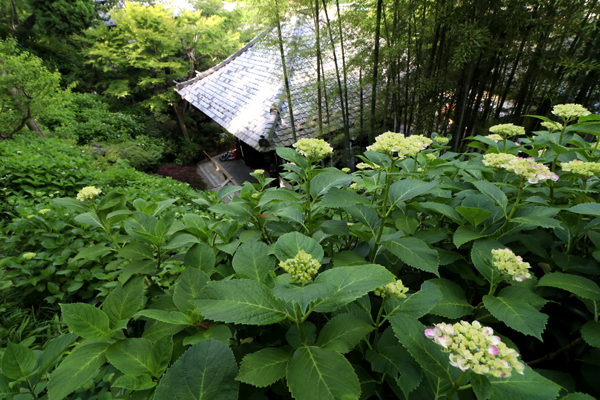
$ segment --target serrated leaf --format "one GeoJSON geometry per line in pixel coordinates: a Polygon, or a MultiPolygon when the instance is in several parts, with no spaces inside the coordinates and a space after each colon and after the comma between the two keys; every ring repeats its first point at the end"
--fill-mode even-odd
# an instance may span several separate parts
{"type": "Polygon", "coordinates": [[[196,268],[201,270],[205,272],[209,276],[214,272],[214,268],[216,261],[216,257],[214,251],[207,244],[203,243],[199,243],[193,245],[187,252],[184,259],[184,265],[191,268],[196,268]]]}
{"type": "Polygon", "coordinates": [[[318,312],[328,312],[336,310],[346,304],[359,298],[378,287],[396,280],[395,276],[382,266],[373,264],[354,266],[333,268],[321,273],[316,277],[315,282],[323,282],[335,285],[337,289],[333,294],[313,309],[318,312]]]}
{"type": "Polygon", "coordinates": [[[196,298],[210,279],[203,271],[193,268],[186,268],[176,281],[173,294],[173,302],[182,313],[186,314],[196,308],[192,300],[196,298]]]}
{"type": "Polygon", "coordinates": [[[274,246],[274,255],[281,261],[285,261],[289,259],[295,258],[299,251],[303,250],[307,253],[312,255],[313,258],[320,262],[324,255],[323,249],[322,248],[317,241],[298,232],[291,232],[280,236],[274,246]]]}
{"type": "Polygon", "coordinates": [[[186,337],[183,341],[183,345],[192,345],[201,341],[210,339],[211,338],[225,344],[229,344],[229,340],[232,336],[231,332],[226,325],[217,325],[205,330],[197,333],[191,336],[186,337]]]}
{"type": "Polygon", "coordinates": [[[382,244],[386,249],[398,257],[407,264],[423,271],[432,273],[439,276],[438,267],[439,269],[439,264],[438,253],[427,245],[425,241],[412,237],[405,237],[387,241],[383,241],[382,244]]]}
{"type": "Polygon", "coordinates": [[[178,311],[171,311],[159,310],[148,309],[137,312],[135,315],[136,318],[140,317],[144,317],[175,325],[183,325],[190,324],[190,322],[187,318],[186,315],[178,311]]]}
{"type": "Polygon", "coordinates": [[[344,356],[336,352],[311,346],[305,346],[297,349],[287,367],[287,382],[293,397],[298,400],[312,400],[329,399],[336,400],[357,399],[360,394],[360,384],[358,378],[351,365],[344,356]]]}
{"type": "Polygon", "coordinates": [[[276,188],[267,190],[261,198],[258,205],[262,206],[272,201],[276,200],[287,203],[298,203],[304,201],[301,195],[286,188],[276,188]]]}
{"type": "Polygon", "coordinates": [[[438,185],[439,181],[427,183],[417,179],[404,179],[391,184],[389,191],[389,198],[392,204],[395,204],[399,202],[406,202],[427,192],[438,185]]]}
{"type": "Polygon", "coordinates": [[[313,198],[316,198],[327,193],[331,188],[345,186],[352,182],[352,177],[346,174],[339,172],[326,171],[318,174],[311,180],[310,185],[310,193],[313,198]]]}
{"type": "Polygon", "coordinates": [[[507,286],[501,290],[498,294],[499,297],[506,297],[518,299],[523,302],[530,305],[539,311],[548,301],[537,295],[530,290],[525,287],[521,286],[507,286]]]}
{"type": "Polygon", "coordinates": [[[20,344],[15,344],[9,341],[3,355],[1,364],[2,368],[2,373],[7,377],[11,379],[16,380],[26,376],[31,373],[36,365],[36,358],[34,352],[30,349],[20,344]]]}
{"type": "Polygon", "coordinates": [[[528,335],[535,337],[543,342],[541,335],[545,328],[548,319],[548,315],[539,312],[532,306],[523,302],[519,298],[507,297],[497,297],[486,295],[483,298],[483,303],[493,316],[503,322],[509,327],[522,333],[528,335]]]}
{"type": "Polygon", "coordinates": [[[93,227],[102,228],[102,224],[98,216],[95,212],[91,211],[86,213],[77,215],[74,219],[76,221],[93,227]]]}
{"type": "Polygon", "coordinates": [[[349,207],[358,204],[368,204],[369,200],[365,197],[358,194],[352,190],[347,190],[335,188],[331,188],[325,195],[318,205],[323,207],[334,208],[349,207]]]}
{"type": "Polygon", "coordinates": [[[471,385],[472,383],[473,390],[476,395],[478,400],[487,400],[492,395],[493,388],[491,384],[485,375],[476,374],[472,374],[470,377],[471,385]]]}
{"type": "Polygon", "coordinates": [[[320,282],[313,282],[303,286],[297,286],[290,284],[278,284],[272,289],[272,293],[275,298],[289,302],[296,302],[299,306],[304,314],[310,303],[314,302],[320,299],[325,299],[330,296],[336,291],[337,287],[333,284],[320,282]]]}
{"type": "Polygon", "coordinates": [[[545,378],[526,365],[523,376],[514,372],[509,378],[503,378],[487,377],[493,389],[490,400],[504,400],[508,399],[515,400],[554,400],[558,395],[561,387],[550,380],[545,378]]]}
{"type": "Polygon", "coordinates": [[[540,227],[553,229],[556,228],[560,228],[560,222],[552,218],[544,217],[526,216],[514,218],[509,221],[512,223],[517,223],[527,225],[531,225],[536,227],[540,227]]]}
{"type": "Polygon", "coordinates": [[[146,361],[146,365],[154,377],[160,378],[170,363],[172,357],[173,345],[173,341],[171,336],[167,335],[156,341],[151,350],[146,361]]]}
{"type": "Polygon", "coordinates": [[[365,322],[361,319],[349,314],[339,314],[330,320],[322,329],[317,340],[316,345],[323,349],[332,350],[344,354],[350,351],[369,333],[374,329],[372,325],[365,322]]]}
{"type": "Polygon", "coordinates": [[[239,375],[235,379],[238,381],[258,387],[266,387],[285,377],[289,360],[293,355],[278,348],[266,348],[245,356],[240,365],[239,375]]]}
{"type": "Polygon", "coordinates": [[[554,273],[544,275],[539,281],[537,286],[547,286],[562,289],[570,292],[585,299],[600,300],[600,287],[593,281],[587,278],[580,276],[556,272],[554,273]]]}
{"type": "Polygon", "coordinates": [[[50,342],[48,346],[44,350],[38,361],[38,364],[40,368],[36,375],[40,376],[43,375],[46,371],[67,349],[78,337],[78,335],[74,333],[67,334],[63,334],[50,342]]]}
{"type": "Polygon", "coordinates": [[[145,374],[141,375],[126,374],[119,377],[112,385],[112,387],[115,387],[133,390],[145,390],[153,388],[156,384],[149,375],[145,374]]]}
{"type": "Polygon", "coordinates": [[[141,305],[143,299],[144,279],[143,277],[136,277],[128,282],[124,285],[121,284],[110,292],[106,298],[102,306],[103,311],[107,314],[111,326],[114,327],[121,321],[130,319],[135,313],[141,305]]]}
{"type": "Polygon", "coordinates": [[[573,207],[566,209],[566,211],[570,211],[574,213],[586,215],[592,215],[598,217],[600,217],[600,204],[598,203],[582,203],[584,204],[579,204],[573,207]]]}
{"type": "Polygon", "coordinates": [[[197,343],[190,348],[173,364],[162,378],[156,390],[155,400],[235,400],[238,396],[238,383],[234,380],[238,373],[236,363],[232,352],[226,344],[211,339],[197,343]]]}
{"type": "Polygon", "coordinates": [[[106,313],[99,309],[89,304],[81,303],[73,304],[60,304],[63,319],[71,331],[86,339],[103,339],[109,337],[112,333],[109,326],[109,319],[106,313]]]}
{"type": "Polygon", "coordinates": [[[209,319],[222,322],[255,325],[266,325],[276,323],[286,318],[287,314],[285,309],[273,296],[269,288],[257,281],[245,280],[236,280],[213,282],[209,282],[200,295],[200,299],[194,301],[202,315],[209,319]]]}
{"type": "Polygon", "coordinates": [[[357,205],[345,208],[345,211],[353,217],[357,221],[367,226],[370,230],[375,231],[379,226],[381,222],[379,217],[376,211],[366,206],[362,205],[357,205]]]}
{"type": "Polygon", "coordinates": [[[467,302],[465,293],[463,288],[455,282],[445,279],[432,279],[426,282],[434,284],[440,291],[442,295],[442,299],[431,309],[430,313],[452,319],[459,318],[465,315],[469,314],[473,311],[473,307],[467,302]]]}
{"type": "Polygon", "coordinates": [[[117,342],[108,347],[106,354],[108,361],[119,370],[125,374],[141,375],[144,374],[152,374],[147,365],[147,360],[152,348],[152,344],[149,340],[141,338],[129,338],[117,342]]]}
{"type": "Polygon", "coordinates": [[[10,385],[11,381],[9,378],[4,375],[5,374],[0,373],[0,398],[4,398],[6,397],[10,398],[13,394],[19,393],[19,389],[18,385],[10,385]]]}
{"type": "Polygon", "coordinates": [[[237,250],[232,261],[232,265],[236,273],[245,275],[249,278],[259,282],[262,282],[271,270],[275,269],[276,260],[273,256],[269,255],[269,248],[265,243],[259,242],[249,242],[251,243],[242,244],[237,250]]]}
{"type": "Polygon", "coordinates": [[[217,196],[217,200],[222,200],[227,197],[241,190],[241,186],[236,186],[226,185],[228,186],[224,186],[218,191],[217,196]]]}
{"type": "Polygon", "coordinates": [[[483,238],[489,236],[489,235],[481,233],[475,232],[470,227],[464,226],[460,226],[455,232],[453,238],[453,242],[457,249],[461,247],[462,245],[467,243],[473,240],[483,238]]]}
{"type": "Polygon", "coordinates": [[[588,344],[594,347],[600,348],[600,322],[591,320],[582,325],[581,331],[583,338],[588,344]]]}
{"type": "Polygon", "coordinates": [[[419,206],[432,210],[441,214],[453,220],[461,225],[464,223],[460,215],[456,212],[455,208],[448,205],[434,202],[425,202],[423,203],[418,203],[419,206]]]}
{"type": "Polygon", "coordinates": [[[79,252],[73,259],[73,261],[80,259],[92,260],[107,254],[113,250],[104,244],[99,244],[93,246],[82,249],[79,252]]]}
{"type": "Polygon", "coordinates": [[[596,399],[588,394],[580,393],[571,393],[561,398],[560,400],[596,400],[596,399]]]}
{"type": "Polygon", "coordinates": [[[124,283],[128,281],[130,277],[136,274],[148,274],[153,272],[156,270],[158,263],[154,260],[138,260],[130,263],[123,271],[120,276],[119,280],[124,283]]]}
{"type": "Polygon", "coordinates": [[[506,195],[497,187],[494,184],[487,181],[475,181],[471,182],[478,190],[491,200],[498,205],[504,210],[506,210],[508,204],[508,200],[506,195]]]}
{"type": "Polygon", "coordinates": [[[128,244],[119,250],[118,253],[121,257],[133,260],[150,260],[154,259],[154,255],[152,250],[146,245],[142,243],[137,242],[133,242],[128,244]]]}
{"type": "Polygon", "coordinates": [[[389,316],[399,313],[413,318],[418,319],[429,313],[442,298],[442,293],[438,287],[432,283],[426,281],[421,285],[421,289],[417,292],[411,295],[405,300],[398,299],[395,301],[388,299],[385,304],[386,314],[389,316]]]}
{"type": "Polygon", "coordinates": [[[48,386],[48,396],[49,400],[61,400],[92,378],[100,366],[104,364],[106,360],[105,353],[110,343],[102,342],[94,342],[77,346],[61,363],[52,373],[48,386]]]}
{"type": "Polygon", "coordinates": [[[458,206],[455,210],[468,221],[472,226],[476,227],[486,220],[492,215],[492,212],[484,209],[479,208],[458,206]]]}
{"type": "Polygon", "coordinates": [[[171,238],[166,245],[162,246],[163,249],[177,249],[184,246],[188,245],[191,243],[197,244],[200,243],[196,237],[192,235],[185,233],[181,233],[171,237],[171,238]]]}
{"type": "Polygon", "coordinates": [[[440,350],[439,346],[424,336],[425,326],[415,319],[399,314],[387,318],[390,322],[396,336],[400,342],[409,352],[422,368],[438,378],[444,380],[452,380],[449,370],[449,361],[447,355],[440,350]]]}
{"type": "Polygon", "coordinates": [[[190,325],[175,325],[155,320],[153,320],[146,323],[145,329],[142,335],[142,337],[149,340],[153,343],[159,343],[157,342],[166,336],[172,336],[178,333],[190,325]]]}

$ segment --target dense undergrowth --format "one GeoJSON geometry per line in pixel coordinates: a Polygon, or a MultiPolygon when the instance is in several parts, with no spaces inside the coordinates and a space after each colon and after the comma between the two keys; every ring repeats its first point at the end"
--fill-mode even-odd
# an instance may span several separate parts
{"type": "MultiPolygon", "coordinates": [[[[12,197],[28,203],[5,211],[0,283],[3,292],[1,397],[59,399],[333,399],[403,398],[414,399],[591,399],[599,394],[600,325],[599,321],[600,227],[598,142],[584,142],[583,134],[600,135],[599,118],[573,106],[554,109],[561,122],[544,121],[548,129],[525,136],[523,129],[506,124],[493,129],[493,136],[470,138],[474,153],[449,153],[446,138],[384,134],[365,152],[357,172],[319,167],[319,160],[329,155],[329,146],[317,140],[302,141],[293,148],[278,148],[278,155],[288,161],[283,176],[292,188],[267,188],[270,181],[258,169],[254,175],[260,183],[192,195],[177,184],[166,190],[160,182],[135,185],[118,174],[97,179],[93,174],[58,193],[52,186],[54,177],[34,177],[48,183],[20,193],[17,178],[2,181],[12,197]]],[[[73,150],[73,162],[84,156],[73,150]]]]}

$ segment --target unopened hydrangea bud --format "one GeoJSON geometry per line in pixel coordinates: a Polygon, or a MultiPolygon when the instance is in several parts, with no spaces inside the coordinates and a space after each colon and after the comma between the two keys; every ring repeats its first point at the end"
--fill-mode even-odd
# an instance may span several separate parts
{"type": "Polygon", "coordinates": [[[40,214],[45,214],[51,211],[50,209],[42,209],[40,210],[39,211],[40,214]]]}
{"type": "Polygon", "coordinates": [[[578,104],[560,104],[562,105],[557,105],[553,107],[552,113],[557,116],[562,118],[566,121],[568,121],[585,116],[589,115],[590,113],[586,108],[578,104]]]}
{"type": "Polygon", "coordinates": [[[493,260],[493,265],[502,273],[512,276],[512,279],[518,282],[521,282],[532,277],[528,270],[531,268],[529,263],[523,261],[521,257],[514,254],[510,249],[506,248],[507,249],[498,249],[492,250],[493,260]]]}
{"type": "Polygon", "coordinates": [[[450,139],[446,137],[441,136],[437,136],[433,139],[437,144],[442,145],[446,144],[448,143],[450,139]]]}
{"type": "Polygon", "coordinates": [[[298,152],[312,161],[320,160],[333,153],[333,148],[325,141],[321,139],[308,138],[304,138],[297,141],[293,146],[298,152]]]}
{"type": "Polygon", "coordinates": [[[512,369],[522,375],[525,367],[517,358],[520,354],[505,345],[498,336],[494,336],[491,328],[482,326],[477,320],[471,324],[465,321],[453,325],[442,323],[438,324],[433,328],[424,330],[425,336],[441,346],[449,355],[449,364],[464,371],[471,370],[479,375],[487,374],[497,377],[510,377],[512,369]]]}
{"type": "Polygon", "coordinates": [[[404,283],[399,279],[395,281],[397,282],[392,282],[385,285],[380,286],[374,290],[374,294],[381,297],[388,298],[392,297],[399,298],[404,298],[408,297],[404,294],[410,290],[402,284],[404,283]]]}
{"type": "Polygon", "coordinates": [[[508,124],[501,124],[490,127],[489,130],[491,133],[500,135],[503,138],[508,138],[513,136],[524,135],[525,131],[524,127],[518,126],[510,123],[508,124]]]}
{"type": "Polygon", "coordinates": [[[76,197],[78,201],[92,200],[93,198],[101,193],[101,190],[96,188],[93,186],[87,186],[80,190],[76,197]]]}
{"type": "Polygon", "coordinates": [[[296,256],[292,259],[288,259],[284,262],[280,262],[279,266],[291,275],[290,281],[293,282],[303,283],[311,281],[318,271],[321,265],[316,259],[312,258],[311,254],[307,253],[303,250],[299,250],[296,256]]]}
{"type": "Polygon", "coordinates": [[[600,175],[600,163],[592,162],[585,162],[578,160],[573,160],[573,161],[562,163],[561,166],[562,170],[572,172],[578,175],[590,177],[596,175],[600,175]]]}
{"type": "Polygon", "coordinates": [[[343,173],[347,173],[351,171],[350,168],[343,168],[341,170],[343,173]]]}
{"type": "Polygon", "coordinates": [[[264,172],[266,172],[262,169],[258,169],[254,170],[254,173],[260,175],[264,175],[264,172]]]}
{"type": "Polygon", "coordinates": [[[434,155],[436,154],[429,153],[424,155],[425,159],[429,162],[431,162],[437,159],[438,158],[434,155]]]}
{"type": "Polygon", "coordinates": [[[37,254],[32,252],[27,252],[29,253],[24,253],[22,256],[24,259],[29,260],[33,259],[37,254]]]}
{"type": "Polygon", "coordinates": [[[356,166],[356,168],[361,170],[365,169],[369,169],[373,167],[372,166],[366,163],[358,163],[356,166]]]}

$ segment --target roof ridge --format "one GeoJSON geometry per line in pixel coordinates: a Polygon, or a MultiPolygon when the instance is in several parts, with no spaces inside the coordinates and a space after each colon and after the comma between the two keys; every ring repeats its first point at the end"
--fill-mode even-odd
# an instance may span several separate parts
{"type": "Polygon", "coordinates": [[[223,61],[215,66],[207,70],[197,74],[195,77],[187,81],[181,82],[176,82],[176,92],[208,76],[221,69],[250,49],[272,29],[271,27],[264,30],[253,39],[240,49],[223,61]]]}

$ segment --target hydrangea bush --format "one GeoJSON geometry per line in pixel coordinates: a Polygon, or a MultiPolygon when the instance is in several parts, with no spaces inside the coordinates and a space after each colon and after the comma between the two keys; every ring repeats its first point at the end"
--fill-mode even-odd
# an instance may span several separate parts
{"type": "MultiPolygon", "coordinates": [[[[319,139],[304,139],[293,148],[277,148],[278,156],[287,161],[282,176],[288,187],[272,188],[261,170],[252,174],[259,182],[198,195],[189,211],[179,212],[171,206],[175,199],[159,201],[127,200],[124,195],[110,190],[78,202],[75,194],[52,201],[49,212],[31,217],[49,219],[56,213],[68,214],[93,235],[59,262],[61,268],[80,273],[89,297],[60,300],[61,318],[69,331],[53,340],[6,344],[0,379],[3,397],[33,394],[56,400],[65,398],[198,399],[294,398],[299,400],[393,398],[416,399],[587,399],[597,395],[597,361],[600,354],[599,300],[600,217],[598,176],[574,173],[578,163],[596,163],[600,157],[596,144],[583,141],[583,133],[598,132],[599,119],[571,106],[569,113],[554,109],[560,119],[558,129],[537,131],[523,137],[523,130],[515,126],[495,130],[501,139],[478,136],[470,139],[474,152],[459,155],[448,151],[448,138],[433,133],[431,138],[384,132],[362,156],[355,172],[319,167],[333,150],[319,139]],[[86,266],[103,265],[104,271],[82,272],[86,266]],[[94,276],[105,283],[92,288],[94,276]]],[[[38,283],[24,280],[29,262],[48,267],[53,260],[30,246],[11,262],[10,274],[0,283],[15,293],[38,283]]]]}

